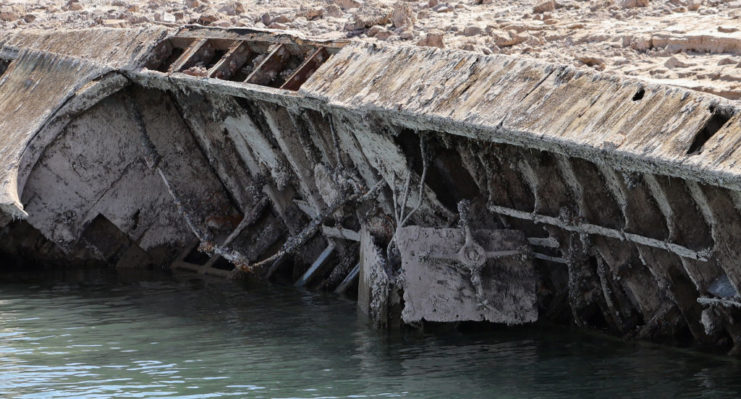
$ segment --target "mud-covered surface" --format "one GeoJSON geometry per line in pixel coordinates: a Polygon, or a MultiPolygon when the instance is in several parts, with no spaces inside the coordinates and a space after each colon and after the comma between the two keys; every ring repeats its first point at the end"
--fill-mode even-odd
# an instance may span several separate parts
{"type": "Polygon", "coordinates": [[[433,322],[484,321],[511,325],[537,321],[536,277],[532,260],[528,260],[527,243],[522,233],[517,231],[495,231],[479,230],[473,233],[473,241],[469,243],[463,229],[436,229],[413,226],[401,228],[396,238],[402,260],[401,271],[401,284],[404,294],[404,306],[402,317],[407,324],[424,320],[433,322]]]}
{"type": "MultiPolygon", "coordinates": [[[[41,262],[54,257],[118,268],[163,268],[231,278],[258,277],[310,289],[335,290],[349,278],[358,278],[358,306],[378,327],[393,327],[404,321],[419,327],[431,321],[484,320],[508,324],[555,322],[605,331],[620,336],[738,353],[741,346],[738,252],[741,229],[741,195],[736,162],[741,120],[735,104],[695,92],[505,56],[483,56],[461,51],[312,41],[255,31],[190,28],[172,31],[167,40],[132,38],[124,52],[108,46],[126,31],[84,31],[80,38],[100,33],[106,49],[119,56],[108,64],[58,37],[16,34],[8,40],[21,48],[0,84],[0,91],[23,86],[4,106],[33,100],[34,129],[11,132],[22,137],[0,154],[10,156],[4,190],[17,213],[3,213],[4,253],[41,262]],[[213,74],[230,61],[249,63],[249,56],[230,58],[246,47],[263,59],[244,81],[186,73],[194,66],[213,74]],[[322,50],[330,57],[297,88],[283,88],[297,63],[306,66],[322,50]],[[56,88],[55,95],[44,97],[33,89],[56,88]],[[65,80],[54,87],[55,68],[65,80]],[[307,58],[282,63],[288,55],[307,58]],[[60,54],[48,52],[59,41],[60,54]],[[221,48],[220,57],[205,54],[221,48]]],[[[19,49],[6,42],[5,55],[19,49]]]]}

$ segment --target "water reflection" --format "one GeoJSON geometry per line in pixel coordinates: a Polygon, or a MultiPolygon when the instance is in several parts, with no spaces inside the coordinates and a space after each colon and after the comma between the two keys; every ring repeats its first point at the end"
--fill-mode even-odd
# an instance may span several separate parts
{"type": "Polygon", "coordinates": [[[463,333],[452,330],[423,334],[384,333],[370,329],[355,314],[354,303],[328,295],[313,294],[282,287],[241,287],[231,283],[190,280],[123,282],[104,276],[80,275],[79,282],[43,282],[39,284],[0,283],[0,397],[28,398],[53,397],[172,397],[195,398],[224,397],[274,398],[357,397],[459,398],[524,397],[737,397],[741,389],[741,368],[736,361],[688,354],[647,345],[621,343],[562,329],[522,328],[495,328],[485,332],[463,333]]]}

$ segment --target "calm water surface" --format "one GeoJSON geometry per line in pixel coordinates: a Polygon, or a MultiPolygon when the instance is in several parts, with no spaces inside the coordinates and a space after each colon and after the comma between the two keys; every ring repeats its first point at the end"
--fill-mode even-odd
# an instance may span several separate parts
{"type": "Polygon", "coordinates": [[[651,397],[656,398],[741,397],[741,364],[719,357],[702,356],[648,345],[627,344],[562,329],[504,328],[483,332],[451,332],[391,334],[375,332],[356,316],[353,302],[328,295],[296,291],[287,287],[247,287],[234,283],[192,280],[185,278],[127,283],[111,276],[85,275],[60,281],[0,282],[0,398],[107,398],[111,397],[250,398],[363,398],[367,397],[454,398],[651,397]]]}

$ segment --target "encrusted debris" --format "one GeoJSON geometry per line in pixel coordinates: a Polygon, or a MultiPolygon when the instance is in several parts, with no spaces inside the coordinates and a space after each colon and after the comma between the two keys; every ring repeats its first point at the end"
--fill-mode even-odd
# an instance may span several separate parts
{"type": "Polygon", "coordinates": [[[424,320],[438,322],[473,321],[487,321],[505,324],[520,324],[537,321],[536,279],[532,259],[528,258],[527,242],[522,232],[503,230],[479,230],[472,232],[462,229],[442,229],[422,228],[414,226],[402,228],[397,238],[402,258],[401,272],[403,276],[404,305],[402,317],[405,322],[412,323],[424,320]]]}
{"type": "MultiPolygon", "coordinates": [[[[0,47],[0,107],[5,116],[0,122],[0,253],[41,263],[61,258],[73,264],[104,264],[120,268],[155,267],[233,278],[251,275],[317,289],[357,292],[359,309],[381,328],[435,322],[481,321],[514,324],[548,321],[604,330],[618,335],[672,343],[693,343],[741,354],[740,303],[741,172],[737,166],[741,121],[738,104],[694,91],[505,55],[479,55],[458,50],[312,39],[280,32],[193,27],[20,33],[5,36],[0,47]]],[[[396,29],[412,34],[413,15],[401,8],[396,29]]],[[[502,39],[519,41],[527,30],[513,25],[502,39]]],[[[678,54],[669,64],[680,68],[693,62],[678,54]]],[[[581,62],[595,66],[603,60],[584,56],[581,62]]],[[[265,21],[284,21],[277,15],[266,15],[265,21]]]]}

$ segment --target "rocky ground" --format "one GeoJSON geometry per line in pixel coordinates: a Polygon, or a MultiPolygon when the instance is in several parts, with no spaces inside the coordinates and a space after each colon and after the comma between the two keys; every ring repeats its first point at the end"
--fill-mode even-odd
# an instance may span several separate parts
{"type": "Polygon", "coordinates": [[[120,0],[65,0],[5,1],[0,1],[0,29],[110,27],[126,27],[141,24],[179,25],[192,23],[228,27],[237,26],[296,30],[313,37],[378,41],[462,49],[487,54],[516,54],[563,64],[634,76],[639,78],[692,88],[734,99],[741,99],[741,0],[545,0],[448,0],[403,1],[399,0],[179,0],[124,1],[120,0]]]}

